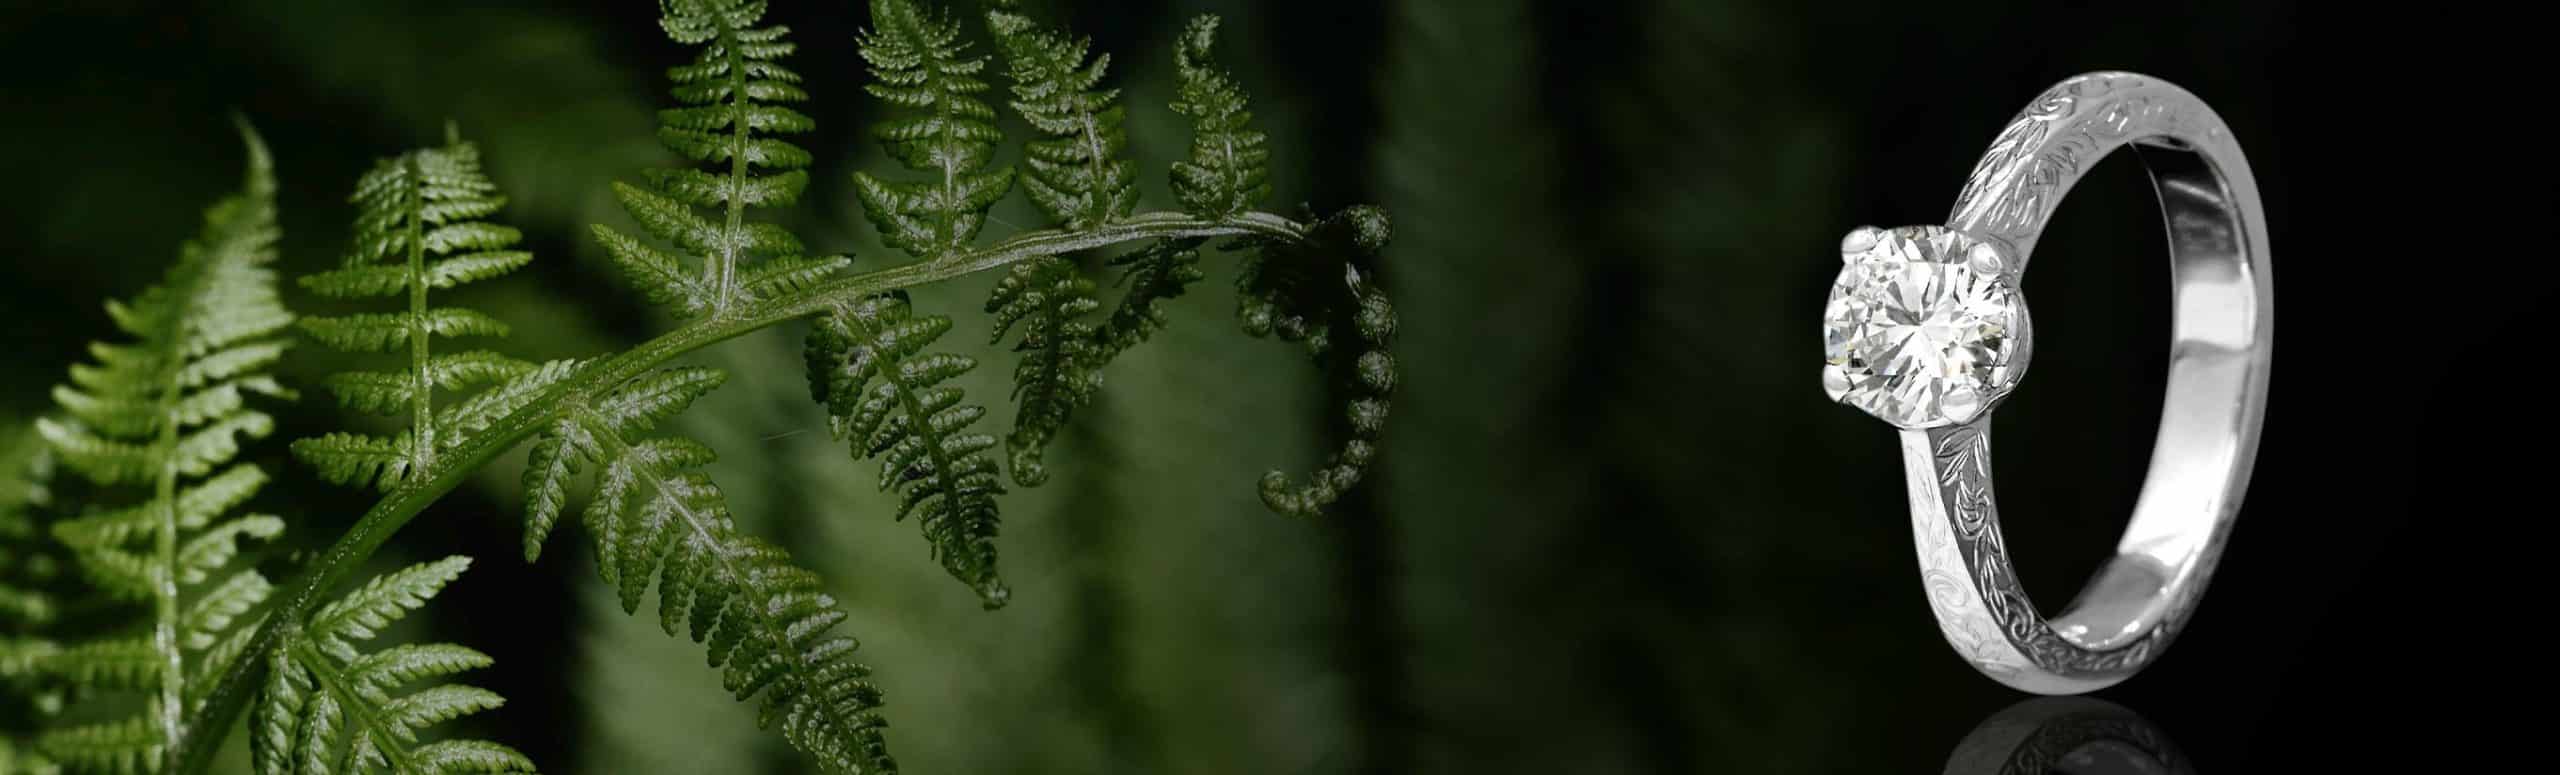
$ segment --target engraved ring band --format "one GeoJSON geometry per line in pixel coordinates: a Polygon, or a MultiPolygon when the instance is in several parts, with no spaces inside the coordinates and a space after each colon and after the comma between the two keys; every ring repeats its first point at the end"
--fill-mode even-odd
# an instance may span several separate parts
{"type": "Polygon", "coordinates": [[[2212,109],[2181,87],[2144,75],[2108,71],[2070,78],[2042,94],[2001,132],[1971,175],[1944,226],[1856,229],[1840,244],[1843,264],[1825,309],[1823,389],[1834,398],[1899,428],[1915,543],[1927,598],[1950,645],[1981,672],[2014,688],[2042,694],[2081,694],[2123,681],[2160,655],[2195,610],[2237,516],[2257,450],[2270,363],[2272,298],[2266,223],[2253,177],[2234,136],[2212,109]],[[2033,329],[2018,284],[2052,211],[2083,172],[2119,147],[2134,149],[2153,180],[2168,231],[2174,318],[2165,401],[2148,471],[2116,553],[2060,615],[2045,618],[2022,590],[2002,534],[1992,483],[1990,417],[2028,369],[2033,329]]]}

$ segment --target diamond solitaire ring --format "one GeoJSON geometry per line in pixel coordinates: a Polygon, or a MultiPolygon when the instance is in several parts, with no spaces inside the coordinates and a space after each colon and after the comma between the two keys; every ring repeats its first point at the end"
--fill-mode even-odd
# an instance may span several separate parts
{"type": "Polygon", "coordinates": [[[2148,76],[2111,72],[2075,76],[2042,94],[1999,134],[1964,186],[1947,225],[1856,229],[1841,242],[1843,264],[1823,315],[1826,363],[1820,377],[1828,395],[1899,428],[1917,553],[1927,596],[1948,642],[1981,672],[2018,689],[2051,695],[2093,691],[2128,678],[2163,652],[2200,599],[2241,505],[2257,447],[2269,370],[2272,312],[2269,249],[2258,191],[2236,139],[2207,104],[2175,85],[2148,76]],[[2123,146],[2133,148],[2150,172],[2167,223],[2175,305],[2166,401],[2148,472],[2115,555],[2060,615],[2043,617],[2022,590],[2004,541],[1992,485],[1990,417],[2025,374],[2034,347],[2031,320],[2018,284],[2048,218],[2082,172],[2123,146]]]}

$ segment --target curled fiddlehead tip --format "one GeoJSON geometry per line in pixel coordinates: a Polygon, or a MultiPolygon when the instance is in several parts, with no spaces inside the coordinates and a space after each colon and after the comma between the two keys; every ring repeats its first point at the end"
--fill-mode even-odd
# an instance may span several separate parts
{"type": "Polygon", "coordinates": [[[1361,267],[1374,262],[1391,238],[1391,222],[1382,209],[1357,205],[1313,224],[1301,242],[1265,242],[1240,279],[1239,323],[1248,334],[1304,342],[1330,373],[1344,377],[1346,438],[1341,449],[1300,484],[1279,470],[1266,473],[1258,485],[1265,506],[1289,516],[1317,516],[1359,481],[1373,461],[1399,375],[1389,348],[1398,325],[1392,302],[1368,280],[1361,267]],[[1339,346],[1334,331],[1345,322],[1354,346],[1339,346]]]}

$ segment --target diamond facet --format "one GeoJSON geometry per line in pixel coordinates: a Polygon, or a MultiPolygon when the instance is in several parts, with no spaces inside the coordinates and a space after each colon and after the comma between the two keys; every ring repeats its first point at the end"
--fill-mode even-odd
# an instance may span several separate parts
{"type": "Polygon", "coordinates": [[[1993,246],[1944,227],[1920,226],[1884,231],[1862,249],[1852,249],[1868,240],[1843,240],[1844,263],[1829,298],[1823,321],[1826,361],[1822,384],[1832,397],[1902,428],[1927,428],[1971,421],[2013,386],[2023,370],[2027,313],[2015,287],[1997,269],[2004,264],[1993,246]]]}

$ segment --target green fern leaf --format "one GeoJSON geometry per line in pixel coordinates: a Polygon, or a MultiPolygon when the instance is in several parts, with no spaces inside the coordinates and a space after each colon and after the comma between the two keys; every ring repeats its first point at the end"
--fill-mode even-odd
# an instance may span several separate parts
{"type": "MultiPolygon", "coordinates": [[[[697,280],[684,274],[675,257],[605,226],[595,225],[590,229],[629,281],[652,304],[669,305],[688,315],[700,314],[712,305],[712,295],[697,280]]],[[[637,191],[617,182],[617,194],[625,190],[637,191]]]]}
{"type": "Polygon", "coordinates": [[[1178,296],[1205,276],[1198,268],[1197,240],[1174,240],[1157,244],[1111,262],[1127,268],[1121,279],[1129,287],[1113,313],[1098,326],[1081,318],[1099,307],[1093,284],[1068,260],[1048,256],[1016,265],[1008,277],[1000,281],[985,308],[997,317],[996,342],[1018,323],[1025,333],[1017,349],[1024,354],[1015,371],[1016,424],[1006,440],[1014,481],[1024,486],[1038,486],[1048,478],[1041,458],[1050,440],[1069,422],[1074,411],[1098,394],[1102,381],[1100,370],[1114,357],[1150,337],[1166,320],[1157,302],[1178,296]]]}
{"type": "Polygon", "coordinates": [[[592,410],[618,435],[627,436],[652,427],[680,412],[695,400],[713,391],[726,380],[726,374],[718,370],[694,367],[661,369],[634,379],[620,390],[593,405],[592,410]]]}
{"type": "Polygon", "coordinates": [[[752,299],[772,298],[809,288],[850,266],[851,259],[841,256],[824,256],[820,257],[789,257],[762,262],[745,273],[742,279],[743,291],[752,299]]]}
{"type": "Polygon", "coordinates": [[[454,403],[436,414],[434,425],[439,435],[440,452],[460,445],[493,423],[531,404],[552,387],[573,375],[582,362],[574,358],[550,361],[531,367],[514,377],[454,403]]]}
{"type": "MultiPolygon", "coordinates": [[[[281,520],[271,515],[252,514],[222,523],[202,531],[190,539],[180,548],[177,558],[178,580],[186,585],[202,584],[239,554],[239,540],[243,538],[272,539],[282,534],[284,526],[281,520]]],[[[218,590],[205,593],[200,602],[218,607],[205,615],[222,616],[221,609],[240,610],[238,600],[224,599],[230,592],[218,590]]]]}
{"type": "Polygon", "coordinates": [[[0,772],[23,773],[30,775],[58,775],[62,770],[60,764],[46,758],[25,746],[21,741],[0,736],[0,772]]]}
{"type": "Polygon", "coordinates": [[[348,409],[376,414],[394,414],[409,410],[416,395],[416,386],[413,375],[383,372],[360,372],[335,373],[323,379],[323,385],[338,398],[341,405],[348,409]]]}
{"type": "Polygon", "coordinates": [[[1022,180],[1030,199],[1054,220],[1069,230],[1084,230],[1129,216],[1138,200],[1135,163],[1125,158],[1127,138],[1117,89],[1098,89],[1110,65],[1108,53],[1087,60],[1090,42],[1038,29],[1031,19],[1015,11],[1011,0],[1005,0],[987,13],[987,22],[1007,62],[1015,96],[1012,107],[1044,137],[1025,144],[1027,171],[1022,180]]]}
{"type": "Polygon", "coordinates": [[[58,667],[65,607],[83,603],[86,592],[77,588],[61,546],[49,537],[61,512],[53,493],[54,462],[43,440],[28,426],[0,429],[0,772],[40,772],[55,765],[31,749],[32,736],[62,705],[67,687],[49,673],[58,667]]]}
{"type": "Polygon", "coordinates": [[[451,337],[468,336],[504,337],[511,332],[506,324],[477,311],[447,308],[415,313],[360,314],[322,318],[309,318],[302,322],[306,333],[332,348],[357,352],[391,352],[411,343],[410,334],[421,331],[431,336],[451,337]]]}
{"type": "Polygon", "coordinates": [[[997,143],[1002,139],[993,109],[978,96],[989,87],[980,77],[988,59],[967,56],[957,20],[924,10],[910,0],[876,0],[871,4],[872,26],[860,39],[861,52],[876,80],[865,90],[905,114],[875,125],[873,133],[890,155],[911,171],[929,174],[929,179],[901,182],[857,171],[856,188],[868,216],[887,244],[922,259],[933,259],[967,248],[983,226],[987,209],[1009,192],[1013,176],[1011,167],[988,167],[997,143]]]}
{"type": "Polygon", "coordinates": [[[244,191],[210,208],[201,231],[159,283],[128,302],[109,304],[109,315],[132,342],[92,348],[96,363],[72,369],[71,383],[54,391],[67,416],[36,425],[65,466],[104,489],[101,499],[136,498],[52,525],[52,534],[111,599],[150,602],[148,636],[116,636],[60,649],[34,667],[95,687],[139,690],[149,697],[139,716],[47,731],[35,743],[42,754],[76,770],[156,771],[164,755],[194,733],[181,720],[211,677],[237,656],[235,633],[245,630],[272,587],[255,569],[237,568],[242,539],[269,539],[282,532],[282,521],[263,515],[224,517],[267,481],[255,466],[233,463],[243,439],[262,438],[274,430],[273,418],[248,404],[247,395],[289,396],[289,391],[262,374],[285,351],[281,335],[294,318],[280,303],[272,270],[277,234],[271,161],[261,140],[243,124],[250,166],[244,191]]]}
{"type": "MultiPolygon", "coordinates": [[[[394,414],[409,410],[417,394],[417,375],[360,371],[334,374],[324,378],[324,384],[346,408],[377,414],[394,414]]],[[[426,366],[426,381],[438,389],[453,390],[512,381],[537,368],[534,364],[490,352],[475,351],[431,357],[426,366]]]]}
{"type": "Polygon", "coordinates": [[[71,771],[134,774],[154,772],[163,755],[162,737],[153,722],[158,710],[151,707],[145,713],[126,718],[47,730],[36,741],[37,750],[71,771]]]}
{"type": "Polygon", "coordinates": [[[156,690],[162,667],[157,649],[148,637],[130,637],[92,641],[58,651],[40,665],[43,670],[86,689],[146,692],[156,690]]]}
{"type": "Polygon", "coordinates": [[[294,454],[313,466],[323,479],[337,484],[362,487],[370,485],[386,492],[399,484],[411,473],[414,461],[412,437],[405,432],[394,438],[387,438],[340,432],[332,432],[319,437],[297,440],[290,446],[294,454]]]}
{"type": "Polygon", "coordinates": [[[593,229],[630,282],[656,304],[671,305],[688,316],[717,312],[751,296],[741,275],[755,259],[794,261],[803,253],[799,240],[777,226],[745,222],[746,208],[793,204],[806,187],[809,153],[772,135],[808,132],[815,125],[807,116],[779,104],[806,101],[799,76],[779,62],[795,50],[783,26],[757,27],[767,8],[761,0],[664,0],[661,25],[676,42],[703,47],[692,64],[669,70],[673,96],[686,106],[661,111],[660,141],[670,150],[715,169],[650,170],[647,188],[617,183],[614,191],[628,214],[648,233],[677,246],[700,263],[699,277],[689,277],[676,257],[606,226],[593,229]],[[694,212],[696,206],[723,212],[717,223],[694,212]]]}
{"type": "Polygon", "coordinates": [[[923,532],[948,573],[976,590],[987,608],[1002,607],[1010,594],[997,572],[994,539],[1000,522],[995,496],[1004,492],[995,463],[983,453],[997,444],[995,437],[967,429],[985,414],[983,407],[963,403],[963,391],[947,382],[975,367],[975,360],[959,354],[925,352],[952,324],[943,316],[914,317],[903,292],[872,296],[829,312],[814,324],[805,346],[813,397],[827,407],[836,438],[850,440],[856,456],[882,460],[880,488],[901,492],[900,520],[921,510],[923,532]]]}
{"type": "Polygon", "coordinates": [[[409,429],[394,439],[338,433],[294,443],[293,451],[332,482],[388,489],[432,465],[436,457],[488,422],[490,408],[520,405],[523,395],[507,392],[543,370],[513,358],[481,351],[437,355],[430,340],[441,337],[508,335],[508,325],[473,309],[429,307],[429,292],[504,275],[528,265],[532,254],[510,249],[522,239],[518,229],[481,220],[502,210],[507,200],[483,171],[479,151],[449,125],[445,144],[382,159],[358,181],[352,200],[359,206],[354,243],[341,268],[304,277],[300,284],[322,295],[351,298],[406,295],[406,311],[306,318],[301,328],[314,339],[338,349],[362,352],[408,351],[406,368],[398,372],[356,372],[333,375],[324,382],[342,405],[361,411],[412,416],[409,429]],[[440,412],[435,409],[436,390],[454,391],[482,385],[497,385],[440,412]]]}
{"type": "Polygon", "coordinates": [[[252,761],[259,773],[531,773],[536,768],[520,752],[485,741],[451,740],[420,745],[419,733],[427,727],[500,707],[505,701],[494,692],[463,685],[439,684],[398,695],[395,690],[489,666],[491,659],[475,651],[450,644],[401,645],[366,654],[356,644],[376,637],[387,625],[422,607],[469,566],[469,558],[451,557],[385,574],[321,608],[291,632],[269,659],[269,674],[252,716],[252,761]]]}
{"type": "Polygon", "coordinates": [[[1356,207],[1312,225],[1307,239],[1297,242],[1269,241],[1245,245],[1253,250],[1238,281],[1240,325],[1249,335],[1302,343],[1335,374],[1347,374],[1348,401],[1342,412],[1347,434],[1342,447],[1303,484],[1293,485],[1282,471],[1268,472],[1260,483],[1260,493],[1268,508],[1292,515],[1316,515],[1357,482],[1374,457],[1397,378],[1395,362],[1389,350],[1396,323],[1393,307],[1384,294],[1367,281],[1363,267],[1381,251],[1390,237],[1385,213],[1369,207],[1356,207]],[[1337,329],[1348,329],[1350,342],[1336,342],[1337,329]]]}
{"type": "Polygon", "coordinates": [[[416,565],[371,580],[354,592],[317,610],[309,617],[303,637],[322,653],[345,660],[352,660],[357,654],[350,641],[370,639],[390,623],[417,609],[468,568],[470,558],[457,556],[431,563],[416,565]]]}
{"type": "Polygon", "coordinates": [[[832,773],[890,773],[897,769],[886,749],[878,690],[868,682],[869,669],[850,659],[856,642],[832,631],[847,616],[810,573],[793,565],[785,552],[739,532],[717,485],[698,469],[715,457],[706,446],[681,438],[637,438],[713,389],[723,380],[718,371],[678,368],[647,374],[600,398],[574,406],[537,440],[527,473],[527,556],[536,556],[568,501],[569,480],[583,467],[597,471],[583,521],[593,539],[599,573],[634,614],[653,583],[658,588],[660,624],[671,636],[683,631],[707,647],[711,665],[723,668],[724,684],[740,700],[761,698],[762,718],[832,773]]]}
{"type": "Polygon", "coordinates": [[[1145,341],[1167,324],[1167,316],[1159,302],[1183,296],[1190,285],[1206,278],[1199,266],[1198,240],[1178,240],[1157,243],[1137,252],[1114,259],[1112,265],[1125,268],[1119,282],[1127,288],[1119,303],[1095,332],[1096,345],[1113,356],[1145,341]]]}
{"type": "Polygon", "coordinates": [[[1267,136],[1252,127],[1247,97],[1228,75],[1216,69],[1211,52],[1219,22],[1215,15],[1203,15],[1190,22],[1176,49],[1178,95],[1172,110],[1193,119],[1194,136],[1189,160],[1174,163],[1173,183],[1177,197],[1190,213],[1220,220],[1247,211],[1269,195],[1267,136]]]}
{"type": "MultiPolygon", "coordinates": [[[[158,457],[150,444],[120,442],[100,435],[76,423],[59,422],[48,418],[37,420],[38,433],[52,444],[55,452],[67,466],[104,486],[139,484],[151,481],[157,476],[158,457]]],[[[146,414],[128,416],[122,427],[149,428],[164,421],[146,414]]]]}
{"type": "Polygon", "coordinates": [[[1107,352],[1095,341],[1096,328],[1082,317],[1099,307],[1093,283],[1071,262],[1056,256],[1018,264],[997,286],[985,307],[998,319],[993,341],[1000,342],[1018,323],[1024,333],[1017,349],[1024,354],[1015,371],[1014,398],[1018,406],[1015,427],[1006,440],[1014,481],[1024,486],[1038,486],[1048,478],[1041,459],[1049,440],[1066,425],[1075,409],[1091,401],[1102,383],[1099,368],[1107,352]]]}

